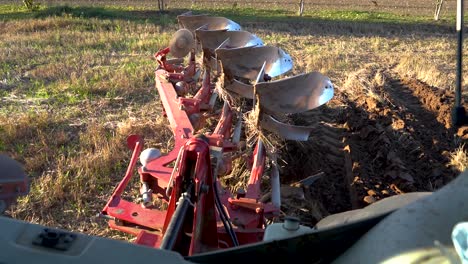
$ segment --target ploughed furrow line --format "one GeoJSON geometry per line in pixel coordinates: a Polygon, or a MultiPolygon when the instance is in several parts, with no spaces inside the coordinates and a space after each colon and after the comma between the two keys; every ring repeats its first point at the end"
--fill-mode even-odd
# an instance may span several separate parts
{"type": "Polygon", "coordinates": [[[449,93],[429,86],[416,80],[402,80],[388,73],[386,82],[382,85],[374,87],[372,93],[363,93],[348,101],[346,130],[347,134],[345,141],[349,146],[351,151],[353,181],[351,185],[358,198],[361,207],[386,197],[406,192],[419,191],[433,191],[443,186],[455,177],[458,172],[449,166],[450,152],[457,147],[454,138],[455,131],[449,127],[450,109],[453,99],[449,93]]]}
{"type": "Polygon", "coordinates": [[[333,98],[329,105],[324,105],[311,111],[293,116],[295,124],[313,127],[309,140],[305,142],[287,142],[284,149],[282,179],[282,183],[289,186],[297,186],[296,183],[313,175],[321,175],[309,186],[301,186],[304,193],[303,197],[289,197],[282,193],[285,207],[287,213],[299,216],[304,224],[312,225],[327,215],[352,209],[353,200],[349,190],[351,166],[345,144],[343,142],[346,130],[343,126],[345,122],[343,113],[340,107],[341,103],[338,98],[333,98]]]}

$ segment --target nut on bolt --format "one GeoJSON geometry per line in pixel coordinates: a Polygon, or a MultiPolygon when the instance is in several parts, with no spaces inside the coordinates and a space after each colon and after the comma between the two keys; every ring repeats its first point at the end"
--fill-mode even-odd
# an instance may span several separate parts
{"type": "Polygon", "coordinates": [[[239,187],[241,188],[238,188],[236,193],[237,195],[237,199],[244,197],[245,197],[246,193],[244,189],[245,188],[239,187]]]}
{"type": "Polygon", "coordinates": [[[209,191],[209,185],[206,184],[202,184],[200,188],[201,193],[208,193],[209,191]]]}

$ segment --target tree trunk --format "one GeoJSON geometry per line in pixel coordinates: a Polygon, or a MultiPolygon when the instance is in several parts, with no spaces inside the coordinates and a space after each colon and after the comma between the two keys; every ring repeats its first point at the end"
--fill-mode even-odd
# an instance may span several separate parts
{"type": "Polygon", "coordinates": [[[300,17],[301,16],[303,15],[304,7],[304,0],[300,0],[299,7],[299,9],[298,13],[300,17]]]}
{"type": "Polygon", "coordinates": [[[436,6],[434,16],[434,20],[438,21],[440,16],[440,13],[444,0],[436,0],[436,6]]]}
{"type": "Polygon", "coordinates": [[[158,7],[159,11],[164,11],[164,0],[158,0],[158,7]]]}

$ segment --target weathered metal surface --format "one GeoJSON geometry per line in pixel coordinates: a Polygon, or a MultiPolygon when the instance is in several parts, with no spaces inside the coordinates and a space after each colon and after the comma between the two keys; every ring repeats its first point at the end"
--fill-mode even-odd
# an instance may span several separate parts
{"type": "Polygon", "coordinates": [[[313,72],[311,73],[303,74],[275,81],[259,83],[256,86],[256,92],[259,96],[260,103],[262,107],[270,112],[288,114],[304,112],[320,106],[327,102],[333,97],[334,89],[332,84],[329,78],[317,72],[313,72]]]}
{"type": "Polygon", "coordinates": [[[235,48],[257,46],[263,46],[263,42],[260,38],[253,34],[247,31],[239,31],[217,30],[196,30],[195,33],[197,39],[200,43],[205,54],[205,56],[215,56],[215,51],[224,41],[229,40],[222,46],[225,48],[235,48]]]}
{"type": "Polygon", "coordinates": [[[220,30],[224,29],[234,31],[241,30],[241,26],[235,22],[231,20],[224,17],[216,17],[205,15],[179,15],[177,18],[179,23],[182,27],[187,29],[193,32],[201,27],[207,30],[220,30]]]}
{"type": "Polygon", "coordinates": [[[274,133],[275,133],[284,139],[289,140],[303,141],[307,141],[311,132],[313,129],[312,127],[298,126],[287,124],[279,121],[273,117],[265,114],[262,118],[260,122],[262,127],[263,128],[274,133]]]}
{"type": "Polygon", "coordinates": [[[251,80],[255,80],[264,62],[266,62],[265,73],[271,77],[275,77],[290,71],[293,67],[292,57],[280,48],[275,46],[260,46],[258,47],[249,47],[229,49],[223,48],[217,49],[216,52],[217,59],[221,61],[224,73],[229,76],[245,78],[251,80]]]}

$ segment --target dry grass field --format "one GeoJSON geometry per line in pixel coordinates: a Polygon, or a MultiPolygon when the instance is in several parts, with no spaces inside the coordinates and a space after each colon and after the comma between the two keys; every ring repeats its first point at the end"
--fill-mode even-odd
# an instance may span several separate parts
{"type": "MultiPolygon", "coordinates": [[[[180,1],[169,1],[167,12],[157,12],[152,1],[43,1],[39,10],[31,13],[13,1],[1,0],[0,5],[0,150],[22,163],[31,179],[31,191],[8,212],[12,217],[46,225],[90,234],[127,239],[123,234],[109,230],[105,222],[95,217],[105,204],[115,185],[124,175],[131,153],[126,147],[126,137],[130,134],[143,134],[148,145],[166,152],[171,149],[172,139],[154,87],[154,70],[157,65],[151,55],[167,45],[172,34],[178,29],[175,16],[191,8],[195,11],[225,16],[236,21],[246,30],[256,34],[267,44],[279,46],[294,57],[294,70],[287,75],[318,71],[330,77],[336,88],[334,99],[322,107],[293,117],[297,123],[316,127],[308,143],[284,142],[281,175],[285,190],[292,182],[323,171],[325,176],[308,190],[293,190],[284,194],[284,213],[301,216],[303,223],[312,225],[326,215],[364,206],[385,197],[411,191],[433,191],[444,185],[468,167],[468,129],[451,127],[450,113],[454,100],[456,37],[454,27],[454,1],[448,1],[438,22],[433,21],[433,6],[425,1],[377,1],[377,7],[370,1],[306,1],[306,11],[303,17],[296,17],[295,8],[287,9],[284,4],[270,5],[274,11],[249,7],[245,0],[214,6],[204,3],[182,5],[180,1]]],[[[465,58],[463,76],[468,78],[468,62],[465,58]]],[[[128,190],[129,197],[136,197],[136,190],[128,190]]],[[[468,52],[466,40],[464,52],[468,52]]]]}
{"type": "MultiPolygon", "coordinates": [[[[343,10],[382,12],[388,12],[411,16],[416,14],[420,15],[429,16],[433,15],[435,7],[435,1],[421,0],[398,0],[394,1],[374,0],[304,0],[305,10],[306,11],[343,10]]],[[[248,8],[271,10],[279,9],[284,10],[297,10],[299,5],[300,0],[260,0],[256,1],[250,0],[165,0],[164,2],[168,9],[179,8],[231,8],[239,8],[243,9],[248,8]]],[[[47,5],[60,5],[67,4],[92,6],[135,7],[139,9],[154,9],[157,5],[157,0],[79,0],[75,1],[65,0],[40,0],[40,3],[47,5]]],[[[441,12],[442,16],[451,15],[455,16],[456,0],[445,0],[441,12]]],[[[13,3],[18,0],[1,0],[0,2],[7,3],[13,3]]]]}

